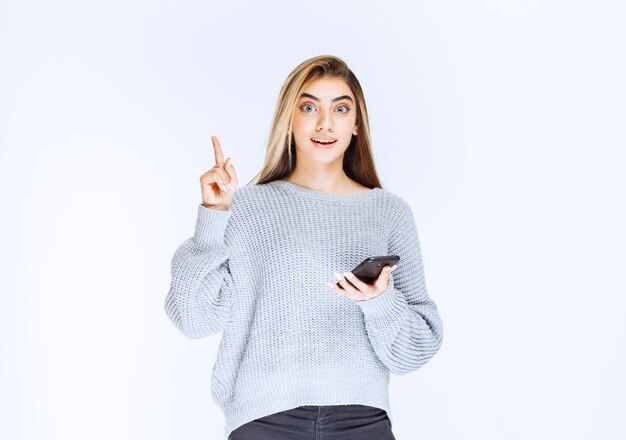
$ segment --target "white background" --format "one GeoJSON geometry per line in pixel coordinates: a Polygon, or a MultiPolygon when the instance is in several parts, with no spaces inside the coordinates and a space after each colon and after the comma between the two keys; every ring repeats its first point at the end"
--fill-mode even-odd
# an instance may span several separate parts
{"type": "Polygon", "coordinates": [[[342,57],[361,80],[369,111],[376,165],[385,188],[410,201],[420,235],[429,293],[436,302],[444,323],[444,343],[438,355],[412,374],[391,377],[390,392],[396,439],[624,439],[625,387],[624,187],[625,109],[625,9],[622,1],[504,1],[318,2],[12,1],[0,2],[0,280],[0,436],[4,439],[223,439],[224,416],[210,397],[210,376],[221,334],[198,340],[186,339],[168,320],[162,306],[170,284],[170,261],[176,247],[192,235],[200,196],[198,177],[214,164],[210,135],[218,135],[244,186],[260,169],[279,88],[289,72],[308,57],[330,53],[342,57]]]}

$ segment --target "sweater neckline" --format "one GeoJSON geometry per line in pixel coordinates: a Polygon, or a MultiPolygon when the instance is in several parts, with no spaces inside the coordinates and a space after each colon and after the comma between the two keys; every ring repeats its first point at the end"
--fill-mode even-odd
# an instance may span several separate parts
{"type": "Polygon", "coordinates": [[[376,187],[372,188],[369,190],[354,194],[336,194],[323,192],[310,189],[285,180],[279,179],[281,180],[275,180],[269,183],[286,190],[294,194],[310,199],[342,201],[358,201],[372,197],[382,190],[382,188],[376,187]]]}

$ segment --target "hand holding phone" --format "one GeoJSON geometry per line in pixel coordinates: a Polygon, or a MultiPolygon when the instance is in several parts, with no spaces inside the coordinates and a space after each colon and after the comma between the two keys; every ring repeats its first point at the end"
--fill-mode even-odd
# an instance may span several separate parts
{"type": "MultiPolygon", "coordinates": [[[[369,284],[378,279],[384,267],[388,265],[391,266],[398,262],[401,258],[397,255],[389,255],[387,256],[375,256],[367,258],[354,268],[351,272],[361,280],[366,283],[369,284]]],[[[340,283],[336,282],[337,286],[344,290],[340,283]]],[[[356,288],[349,280],[345,280],[351,285],[356,288]]]]}

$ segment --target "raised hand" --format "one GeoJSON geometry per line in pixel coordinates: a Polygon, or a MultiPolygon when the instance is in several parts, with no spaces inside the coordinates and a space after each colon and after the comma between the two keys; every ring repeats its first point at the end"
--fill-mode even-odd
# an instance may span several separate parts
{"type": "Polygon", "coordinates": [[[226,211],[232,202],[238,183],[237,176],[230,157],[225,161],[222,149],[218,139],[215,135],[211,137],[213,145],[215,157],[215,165],[200,177],[200,181],[202,197],[202,205],[208,208],[226,211]]]}

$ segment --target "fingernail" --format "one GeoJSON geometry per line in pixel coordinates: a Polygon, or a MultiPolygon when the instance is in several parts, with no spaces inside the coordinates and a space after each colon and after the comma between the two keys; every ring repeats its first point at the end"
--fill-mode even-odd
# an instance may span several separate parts
{"type": "Polygon", "coordinates": [[[230,189],[230,190],[234,192],[235,190],[233,186],[229,183],[227,184],[230,189]]]}
{"type": "Polygon", "coordinates": [[[385,269],[386,272],[389,272],[390,271],[390,267],[388,266],[386,266],[385,269]]]}
{"type": "Polygon", "coordinates": [[[334,273],[335,277],[339,280],[342,280],[343,277],[337,272],[334,273]]]}
{"type": "Polygon", "coordinates": [[[334,290],[334,285],[332,283],[328,282],[326,283],[328,287],[332,290],[334,290]]]}
{"type": "Polygon", "coordinates": [[[351,274],[348,272],[344,272],[344,276],[348,279],[351,279],[352,278],[352,274],[351,274]]]}
{"type": "Polygon", "coordinates": [[[390,269],[393,271],[396,269],[397,269],[397,265],[395,265],[390,269]]]}

